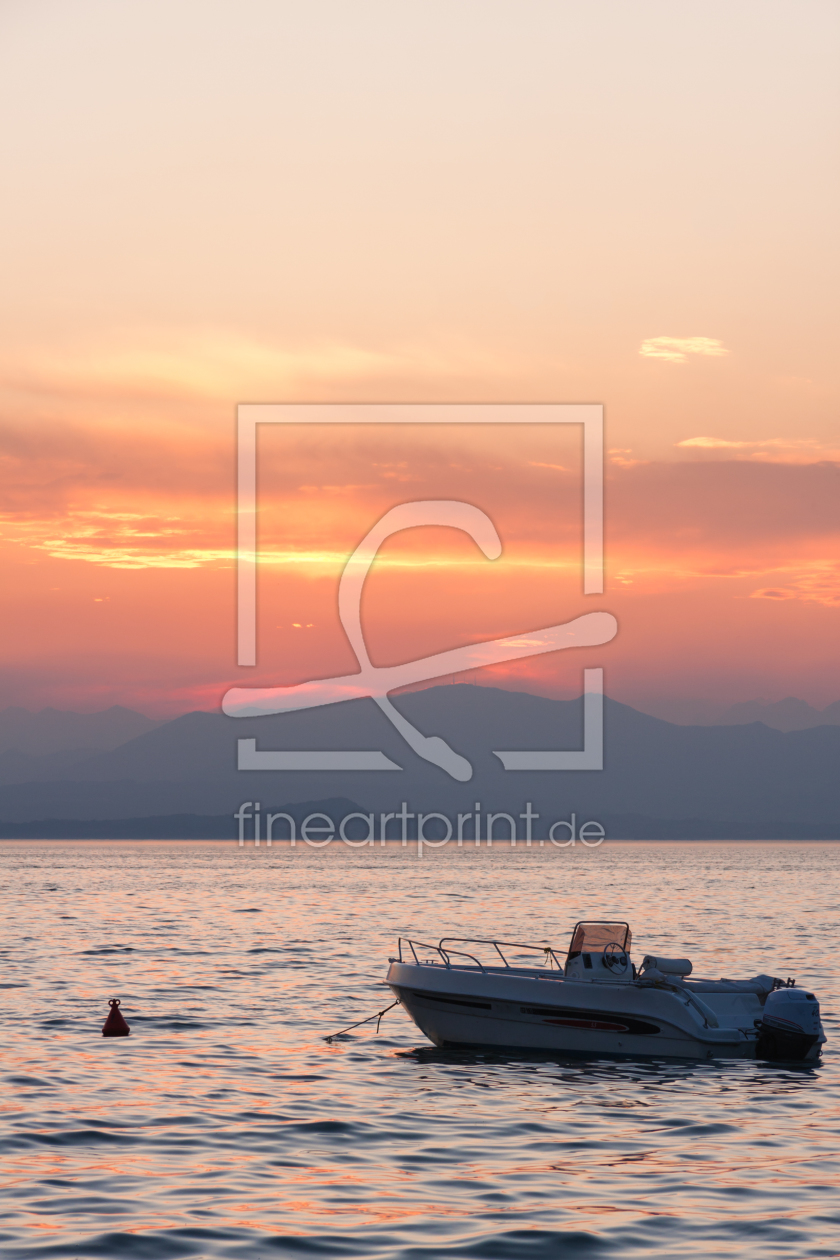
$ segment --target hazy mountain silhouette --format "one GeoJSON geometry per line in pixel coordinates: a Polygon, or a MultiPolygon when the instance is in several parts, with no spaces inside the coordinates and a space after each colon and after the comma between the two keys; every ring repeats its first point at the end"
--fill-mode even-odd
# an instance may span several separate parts
{"type": "Polygon", "coordinates": [[[809,729],[824,725],[840,725],[840,700],[820,711],[797,697],[788,697],[776,702],[749,701],[737,703],[725,711],[717,720],[717,725],[731,725],[761,722],[774,729],[782,731],[793,731],[809,729]]]}
{"type": "Polygon", "coordinates": [[[26,754],[40,756],[68,750],[109,750],[163,724],[120,705],[92,713],[80,713],[49,708],[34,713],[18,706],[0,710],[0,754],[13,750],[26,754]]]}
{"type": "MultiPolygon", "coordinates": [[[[182,814],[119,819],[85,820],[37,820],[33,822],[0,823],[0,839],[238,839],[238,824],[229,813],[217,816],[182,814]]],[[[344,798],[332,798],[324,800],[300,802],[280,807],[295,819],[298,827],[307,816],[315,812],[323,812],[336,821],[360,809],[357,804],[344,798]]],[[[244,833],[252,844],[253,829],[244,833]]],[[[265,832],[261,827],[261,837],[265,839],[265,832]]]]}
{"type": "Polygon", "coordinates": [[[213,713],[190,713],[146,732],[112,750],[93,754],[71,765],[38,763],[37,779],[0,788],[0,818],[5,824],[44,819],[137,819],[185,814],[222,817],[249,799],[261,801],[264,813],[287,802],[347,798],[374,812],[396,812],[404,800],[412,812],[470,813],[479,800],[483,810],[519,815],[529,800],[541,819],[534,829],[575,812],[579,821],[618,819],[635,833],[673,825],[675,834],[752,834],[751,827],[776,835],[840,834],[840,725],[784,733],[759,723],[710,727],[674,725],[606,699],[604,772],[504,772],[493,749],[572,749],[582,746],[581,700],[559,701],[488,687],[460,685],[435,687],[397,697],[395,703],[425,735],[439,734],[474,764],[474,779],[461,784],[413,754],[372,701],[364,700],[280,716],[240,720],[213,713]],[[237,772],[237,738],[256,738],[258,749],[381,749],[404,772],[324,773],[237,772]]]}
{"type": "Polygon", "coordinates": [[[88,760],[98,752],[95,747],[86,746],[77,748],[63,749],[40,755],[36,755],[15,749],[10,749],[0,754],[0,784],[4,785],[62,778],[81,762],[88,760]]]}

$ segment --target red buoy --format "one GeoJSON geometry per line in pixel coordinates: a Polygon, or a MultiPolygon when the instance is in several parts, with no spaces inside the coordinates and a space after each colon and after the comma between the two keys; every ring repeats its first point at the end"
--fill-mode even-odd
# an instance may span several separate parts
{"type": "Polygon", "coordinates": [[[109,999],[110,1010],[102,1029],[102,1036],[109,1037],[129,1036],[130,1028],[119,1009],[120,999],[109,999]]]}

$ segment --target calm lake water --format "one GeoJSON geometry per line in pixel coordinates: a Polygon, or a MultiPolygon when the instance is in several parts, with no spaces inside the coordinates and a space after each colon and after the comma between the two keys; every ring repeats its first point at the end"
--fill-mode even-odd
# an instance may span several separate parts
{"type": "Polygon", "coordinates": [[[404,850],[240,849],[223,843],[5,844],[0,845],[2,917],[2,1091],[0,1252],[5,1259],[45,1257],[369,1257],[410,1260],[445,1256],[508,1260],[566,1257],[840,1257],[840,1000],[840,844],[605,844],[600,850],[444,849],[423,858],[404,850]],[[384,1017],[380,1036],[364,1029],[330,1045],[322,1037],[387,1005],[382,979],[398,936],[488,935],[563,943],[578,917],[629,919],[638,960],[647,951],[692,956],[697,975],[795,975],[820,997],[829,1042],[820,1066],[795,1069],[755,1063],[591,1062],[442,1053],[431,1047],[398,1007],[384,1017]],[[133,1033],[125,1040],[100,1037],[108,997],[120,996],[133,1033]]]}

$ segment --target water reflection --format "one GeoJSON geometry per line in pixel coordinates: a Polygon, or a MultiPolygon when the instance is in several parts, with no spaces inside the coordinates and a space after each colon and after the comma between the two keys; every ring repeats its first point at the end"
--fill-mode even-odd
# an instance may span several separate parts
{"type": "Polygon", "coordinates": [[[242,850],[222,845],[6,845],[2,847],[3,1001],[2,1183],[7,1212],[0,1239],[3,1256],[267,1257],[278,1254],[404,1258],[614,1255],[803,1257],[834,1254],[838,1235],[837,964],[832,947],[838,907],[838,848],[830,845],[617,845],[587,852],[441,851],[422,865],[408,852],[242,850]],[[830,1041],[821,1065],[603,1059],[443,1051],[427,1046],[400,1008],[386,1015],[378,1038],[364,1030],[328,1045],[322,1037],[388,1004],[382,977],[397,935],[477,935],[491,929],[512,939],[562,940],[574,920],[606,913],[631,921],[640,951],[693,954],[696,970],[709,974],[790,973],[819,991],[830,1041]],[[99,1033],[110,996],[121,996],[132,1036],[104,1042],[99,1033]]]}

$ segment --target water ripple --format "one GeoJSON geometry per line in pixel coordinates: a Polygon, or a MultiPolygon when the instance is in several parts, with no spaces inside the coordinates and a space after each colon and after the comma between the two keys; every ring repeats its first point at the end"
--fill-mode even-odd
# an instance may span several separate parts
{"type": "Polygon", "coordinates": [[[244,849],[224,844],[2,844],[4,939],[0,1172],[5,1207],[0,1242],[3,1260],[185,1257],[266,1260],[270,1256],[421,1260],[545,1260],[549,1257],[803,1258],[840,1256],[838,1120],[838,845],[615,845],[585,852],[438,851],[421,862],[405,851],[244,849]],[[379,1037],[364,1028],[326,1044],[324,1035],[382,1008],[388,997],[381,980],[397,935],[499,935],[562,940],[572,921],[606,913],[629,919],[644,951],[690,953],[705,974],[797,973],[820,993],[830,1042],[821,1065],[795,1068],[758,1063],[590,1062],[546,1056],[440,1051],[427,1044],[399,1007],[385,1016],[379,1037]],[[133,1033],[127,1039],[103,1040],[100,1031],[111,996],[118,996],[133,1033]]]}

